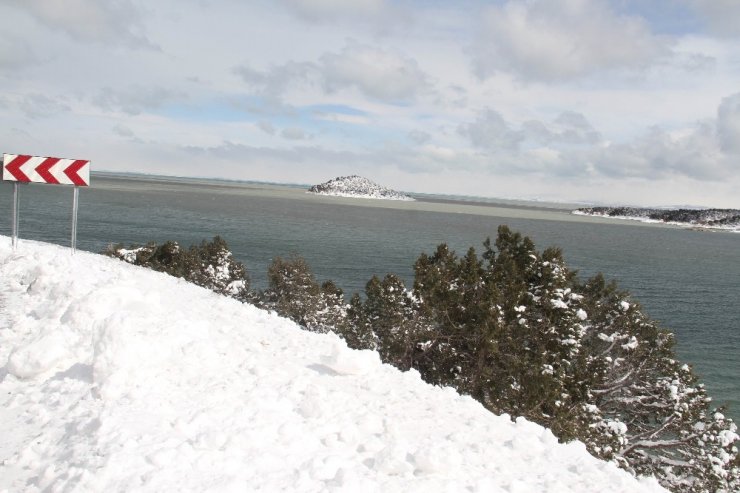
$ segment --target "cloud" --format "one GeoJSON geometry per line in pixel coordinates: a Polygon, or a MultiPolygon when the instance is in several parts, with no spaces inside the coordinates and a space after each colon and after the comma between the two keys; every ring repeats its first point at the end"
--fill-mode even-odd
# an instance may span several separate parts
{"type": "Polygon", "coordinates": [[[652,34],[646,22],[640,18],[616,14],[605,0],[533,0],[526,2],[507,1],[504,5],[488,8],[482,17],[480,34],[471,51],[476,74],[483,79],[499,71],[512,72],[523,78],[548,81],[569,79],[586,76],[602,70],[642,69],[670,53],[668,41],[652,34]]]}
{"type": "Polygon", "coordinates": [[[622,144],[615,144],[593,149],[581,157],[593,164],[595,171],[602,175],[615,178],[636,178],[659,179],[675,176],[685,177],[703,181],[716,181],[732,178],[736,172],[735,167],[727,154],[723,153],[719,145],[714,126],[711,122],[704,122],[682,135],[674,135],[656,127],[649,129],[644,135],[630,143],[622,144]]]}
{"type": "Polygon", "coordinates": [[[112,129],[115,134],[127,138],[134,138],[135,134],[130,128],[122,124],[116,124],[112,129]]]}
{"type": "Polygon", "coordinates": [[[415,60],[396,53],[374,48],[351,41],[341,53],[327,53],[321,57],[319,69],[323,76],[325,87],[330,91],[348,87],[358,88],[365,95],[381,101],[398,102],[411,100],[429,85],[427,76],[419,67],[415,60]]]}
{"type": "Polygon", "coordinates": [[[234,73],[255,90],[257,95],[271,101],[280,101],[289,90],[304,87],[316,86],[329,95],[344,90],[355,89],[365,96],[385,103],[401,103],[414,100],[416,96],[430,87],[429,78],[420,68],[415,60],[395,52],[388,51],[349,41],[344,49],[337,53],[324,53],[317,62],[288,62],[263,71],[256,70],[248,65],[241,65],[234,68],[234,73]]]}
{"type": "Polygon", "coordinates": [[[270,135],[275,135],[276,131],[275,127],[269,122],[265,121],[261,121],[257,122],[257,127],[264,132],[270,135]]]}
{"type": "Polygon", "coordinates": [[[59,30],[64,32],[72,38],[81,42],[98,42],[108,44],[117,44],[121,43],[134,47],[152,47],[152,45],[143,33],[143,26],[140,13],[130,0],[112,0],[108,1],[88,0],[10,0],[9,3],[27,12],[42,24],[54,30],[59,30]]]}
{"type": "Polygon", "coordinates": [[[637,137],[625,142],[607,142],[582,114],[574,112],[563,112],[550,122],[534,120],[526,121],[517,128],[492,109],[484,109],[473,122],[461,125],[458,130],[480,153],[490,170],[514,175],[539,173],[557,178],[567,177],[585,179],[601,178],[658,180],[679,177],[702,181],[719,181],[732,179],[738,174],[737,161],[740,151],[740,92],[723,99],[719,106],[716,118],[698,122],[691,127],[678,131],[668,131],[657,126],[651,127],[637,137]]]}
{"type": "Polygon", "coordinates": [[[34,64],[38,61],[33,51],[26,40],[22,39],[10,39],[10,37],[4,34],[0,34],[0,69],[15,69],[20,67],[34,64]]]}
{"type": "Polygon", "coordinates": [[[598,143],[602,138],[600,134],[588,121],[583,114],[572,111],[564,111],[557,116],[548,126],[538,121],[528,121],[523,124],[523,129],[525,138],[539,144],[558,144],[571,145],[594,144],[598,143]]]}
{"type": "Polygon", "coordinates": [[[516,129],[503,118],[501,114],[489,108],[482,111],[474,122],[460,125],[458,130],[461,135],[468,137],[471,143],[478,148],[491,151],[499,151],[518,152],[524,147],[531,149],[541,146],[553,146],[557,148],[565,148],[570,146],[591,145],[598,143],[601,139],[600,135],[582,114],[571,111],[562,112],[551,122],[547,123],[537,120],[530,120],[523,122],[519,129],[516,129]]]}
{"type": "Polygon", "coordinates": [[[234,68],[234,73],[237,75],[245,82],[256,90],[258,95],[267,99],[278,100],[291,86],[310,85],[314,79],[318,76],[318,68],[315,64],[290,61],[284,64],[275,66],[265,71],[259,71],[247,65],[241,65],[234,68]]]}
{"type": "Polygon", "coordinates": [[[35,93],[25,95],[19,102],[19,109],[28,117],[34,119],[49,117],[65,112],[69,111],[70,107],[65,103],[51,98],[43,94],[35,93]]]}
{"type": "Polygon", "coordinates": [[[706,22],[710,30],[715,34],[732,37],[736,36],[740,36],[740,3],[736,0],[690,0],[690,3],[706,22]]]}
{"type": "Polygon", "coordinates": [[[499,113],[491,109],[487,109],[480,113],[475,122],[461,125],[459,129],[460,133],[468,137],[473,145],[479,148],[494,151],[511,151],[518,150],[520,143],[523,139],[522,133],[518,131],[513,130],[499,113]]]}
{"type": "Polygon", "coordinates": [[[740,154],[740,92],[723,99],[718,109],[717,126],[717,132],[721,150],[729,154],[740,154]]]}
{"type": "Polygon", "coordinates": [[[432,136],[428,133],[423,131],[417,130],[413,130],[407,133],[407,137],[413,142],[417,144],[426,144],[431,140],[432,136]]]}
{"type": "Polygon", "coordinates": [[[342,0],[281,0],[281,2],[298,15],[303,18],[310,21],[321,21],[346,18],[363,19],[377,17],[386,12],[389,7],[385,0],[354,0],[350,1],[342,0]]]}
{"type": "Polygon", "coordinates": [[[296,127],[289,127],[281,130],[281,136],[289,140],[303,140],[308,137],[305,132],[301,129],[296,127]]]}
{"type": "Polygon", "coordinates": [[[113,89],[109,87],[105,87],[99,91],[98,95],[93,98],[92,103],[107,111],[112,111],[119,110],[130,115],[136,115],[154,110],[169,102],[181,98],[182,95],[173,91],[159,87],[146,87],[136,85],[123,89],[113,89]]]}

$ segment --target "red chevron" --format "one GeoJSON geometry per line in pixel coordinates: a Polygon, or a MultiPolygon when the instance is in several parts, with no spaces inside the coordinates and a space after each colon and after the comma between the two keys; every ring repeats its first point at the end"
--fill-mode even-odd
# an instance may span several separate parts
{"type": "Polygon", "coordinates": [[[35,169],[39,176],[48,183],[53,184],[59,184],[59,182],[49,171],[55,164],[59,162],[60,158],[47,158],[39,164],[35,169]]]}
{"type": "Polygon", "coordinates": [[[29,182],[31,181],[20,168],[29,160],[33,157],[29,155],[19,155],[4,167],[17,181],[22,182],[29,182]]]}
{"type": "Polygon", "coordinates": [[[74,185],[81,186],[86,186],[89,184],[84,181],[81,177],[76,174],[82,168],[90,162],[86,160],[77,160],[72,163],[64,170],[64,174],[71,180],[74,185]]]}

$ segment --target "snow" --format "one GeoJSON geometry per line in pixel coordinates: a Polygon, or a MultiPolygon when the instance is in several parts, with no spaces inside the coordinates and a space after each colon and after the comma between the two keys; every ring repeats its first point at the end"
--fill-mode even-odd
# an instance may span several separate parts
{"type": "Polygon", "coordinates": [[[568,304],[559,299],[551,299],[551,303],[553,307],[561,309],[565,309],[569,308],[568,304]]]}
{"type": "Polygon", "coordinates": [[[490,414],[479,403],[452,390],[426,385],[414,371],[404,373],[381,363],[374,352],[349,350],[336,335],[304,332],[292,322],[177,279],[102,256],[23,240],[13,253],[8,237],[0,237],[0,432],[0,492],[32,491],[350,491],[354,492],[459,491],[575,491],[634,492],[663,491],[654,479],[635,478],[612,464],[592,458],[581,443],[560,444],[550,431],[528,421],[490,414]]]}
{"type": "Polygon", "coordinates": [[[409,196],[387,188],[380,185],[366,178],[356,175],[346,176],[338,177],[329,181],[309,188],[309,193],[314,193],[318,195],[322,195],[359,198],[409,201],[416,200],[409,196]]]}
{"type": "Polygon", "coordinates": [[[575,215],[601,217],[609,219],[636,221],[649,224],[662,224],[676,226],[684,228],[693,228],[702,230],[723,231],[734,233],[740,233],[740,211],[732,209],[692,209],[666,210],[643,208],[621,207],[589,207],[575,210],[570,213],[575,215]],[[670,216],[681,217],[681,220],[669,220],[670,216]]]}

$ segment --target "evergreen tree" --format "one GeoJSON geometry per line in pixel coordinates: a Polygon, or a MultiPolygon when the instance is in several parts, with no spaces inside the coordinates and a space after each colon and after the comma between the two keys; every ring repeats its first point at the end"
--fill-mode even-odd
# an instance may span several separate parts
{"type": "Polygon", "coordinates": [[[102,252],[106,255],[117,258],[133,264],[142,266],[180,278],[222,294],[244,301],[251,299],[250,290],[250,280],[246,269],[242,263],[234,260],[226,242],[219,235],[210,242],[204,240],[200,245],[193,245],[187,250],[182,249],[177,242],[168,241],[160,245],[152,242],[144,246],[132,246],[125,250],[122,245],[111,245],[102,252]]]}
{"type": "Polygon", "coordinates": [[[391,364],[404,371],[413,368],[418,368],[430,335],[428,326],[418,310],[418,304],[401,279],[390,273],[382,281],[375,276],[367,283],[365,291],[366,297],[361,309],[362,323],[369,328],[375,339],[377,348],[383,362],[391,364]]]}
{"type": "Polygon", "coordinates": [[[615,460],[626,468],[640,474],[653,474],[672,490],[689,492],[732,491],[740,486],[736,425],[722,415],[722,409],[710,409],[711,400],[691,368],[675,359],[673,334],[661,329],[644,315],[640,306],[599,275],[583,285],[584,298],[588,305],[590,328],[586,342],[589,356],[588,365],[594,378],[590,383],[591,411],[600,416],[600,423],[592,429],[597,432],[588,443],[595,454],[601,457],[615,460]]]}
{"type": "Polygon", "coordinates": [[[346,305],[344,301],[342,291],[331,282],[326,282],[320,287],[304,258],[294,255],[287,259],[276,257],[268,269],[268,275],[269,287],[260,295],[260,304],[264,307],[275,311],[282,316],[289,318],[310,331],[323,333],[332,330],[341,330],[337,327],[342,325],[346,316],[346,305]]]}
{"type": "Polygon", "coordinates": [[[186,278],[190,281],[219,293],[244,301],[250,300],[250,281],[246,269],[242,263],[234,260],[226,242],[223,238],[217,236],[210,242],[203,240],[200,246],[191,246],[186,257],[188,259],[189,269],[186,278]]]}
{"type": "Polygon", "coordinates": [[[432,256],[422,254],[416,264],[415,294],[432,330],[425,363],[418,365],[423,378],[432,383],[450,385],[476,398],[494,412],[526,417],[550,428],[562,440],[581,439],[595,455],[613,461],[638,474],[653,474],[672,491],[732,491],[738,488],[738,438],[735,425],[718,410],[710,410],[706,392],[689,366],[680,364],[675,357],[672,334],[660,329],[642,313],[639,305],[598,276],[583,284],[568,270],[558,249],[548,249],[538,255],[531,240],[501,226],[494,248],[487,239],[481,262],[472,249],[461,259],[442,244],[432,256]]]}

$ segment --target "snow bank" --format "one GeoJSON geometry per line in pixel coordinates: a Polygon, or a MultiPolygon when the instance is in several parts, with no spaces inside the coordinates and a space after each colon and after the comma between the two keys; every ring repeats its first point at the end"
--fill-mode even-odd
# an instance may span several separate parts
{"type": "Polygon", "coordinates": [[[8,238],[0,237],[0,437],[0,491],[378,491],[480,491],[503,492],[588,491],[619,492],[664,491],[652,480],[637,480],[614,466],[591,457],[580,442],[561,446],[550,431],[526,421],[494,416],[468,397],[423,383],[415,372],[402,373],[380,362],[375,353],[349,350],[336,336],[303,332],[292,322],[159,273],[100,256],[23,240],[13,253],[8,238]]]}

